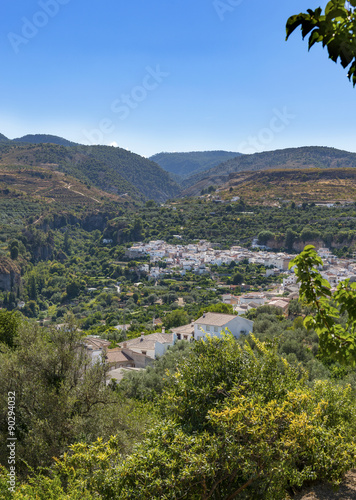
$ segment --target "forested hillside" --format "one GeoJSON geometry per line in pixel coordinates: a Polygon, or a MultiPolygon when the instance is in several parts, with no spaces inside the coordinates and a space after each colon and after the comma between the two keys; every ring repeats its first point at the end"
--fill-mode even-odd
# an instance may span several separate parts
{"type": "MultiPolygon", "coordinates": [[[[0,165],[0,287],[0,496],[5,499],[101,500],[183,498],[189,500],[205,498],[222,499],[238,496],[242,499],[284,500],[314,480],[337,482],[355,465],[355,402],[356,372],[321,351],[317,333],[306,330],[302,319],[313,310],[290,296],[288,311],[266,305],[247,312],[247,318],[254,322],[254,336],[216,338],[203,342],[179,342],[146,370],[127,373],[122,382],[105,383],[110,366],[105,362],[93,364],[83,349],[83,338],[93,334],[109,341],[108,352],[122,341],[188,324],[200,317],[204,311],[233,314],[233,306],[222,302],[223,296],[249,291],[277,295],[284,275],[269,273],[268,266],[247,259],[212,265],[202,273],[191,270],[168,269],[167,260],[152,262],[147,254],[133,259],[126,252],[135,242],[161,239],[181,245],[209,239],[212,248],[225,248],[238,244],[250,248],[253,240],[292,252],[311,240],[323,241],[337,255],[351,258],[356,246],[355,203],[329,207],[306,203],[285,202],[277,206],[258,204],[253,182],[246,187],[245,199],[230,200],[235,188],[216,193],[213,188],[199,198],[139,203],[133,197],[107,193],[65,172],[72,167],[77,176],[84,175],[82,151],[77,147],[77,163],[68,161],[68,147],[53,145],[2,145],[2,155],[18,165],[0,165]],[[16,491],[13,495],[8,488],[7,412],[9,391],[16,393],[16,453],[22,458],[16,462],[16,491]],[[252,204],[246,202],[250,189],[252,204]],[[47,161],[38,167],[38,158],[47,161]]],[[[284,173],[293,190],[312,182],[313,171],[296,170],[284,173]]],[[[106,148],[97,148],[96,166],[111,164],[106,148]]],[[[267,172],[263,174],[277,192],[279,172],[267,172]]],[[[332,170],[320,172],[320,182],[333,183],[332,170]]],[[[348,169],[340,169],[340,180],[350,181],[348,169]]],[[[90,166],[95,159],[84,155],[90,166]]]]}
{"type": "Polygon", "coordinates": [[[291,2],[202,1],[189,2],[72,2],[68,0],[7,1],[2,21],[2,132],[0,136],[0,500],[356,500],[356,149],[351,135],[356,106],[353,86],[337,88],[338,77],[315,57],[308,64],[295,45],[288,56],[286,42],[296,29],[338,64],[356,88],[356,0],[328,0],[321,7],[291,16],[291,2]],[[82,135],[88,145],[72,142],[82,135]],[[61,135],[31,133],[36,129],[61,135]],[[114,145],[132,147],[138,154],[114,145]],[[290,147],[304,144],[329,146],[290,147]]]}
{"type": "Polygon", "coordinates": [[[10,141],[7,137],[2,134],[0,134],[0,143],[6,142],[10,142],[10,141]]]}
{"type": "Polygon", "coordinates": [[[240,155],[240,153],[221,151],[203,151],[205,152],[168,153],[162,152],[149,158],[154,161],[167,171],[178,176],[183,179],[197,173],[206,171],[220,164],[221,163],[240,155]]]}
{"type": "MultiPolygon", "coordinates": [[[[329,247],[335,256],[352,258],[356,248],[356,170],[352,168],[295,168],[231,173],[222,188],[207,184],[196,198],[169,198],[180,189],[157,164],[119,148],[15,143],[11,141],[0,144],[0,416],[0,495],[6,500],[49,498],[60,500],[102,500],[178,498],[191,500],[228,498],[282,500],[313,480],[338,482],[355,463],[355,368],[329,356],[315,331],[304,328],[303,317],[314,313],[309,304],[296,301],[296,294],[287,292],[288,310],[266,305],[246,311],[246,318],[254,322],[253,335],[187,343],[182,340],[144,370],[127,372],[122,381],[107,383],[109,362],[92,363],[82,345],[86,336],[99,336],[107,342],[105,357],[116,353],[123,341],[189,324],[207,311],[234,314],[233,305],[223,302],[224,297],[248,292],[280,297],[280,287],[286,275],[250,258],[187,269],[171,268],[166,258],[153,263],[149,255],[127,252],[137,242],[159,240],[181,247],[204,239],[210,250],[240,245],[249,249],[257,243],[277,251],[298,252],[307,242],[329,247]],[[21,459],[16,462],[16,493],[9,493],[6,417],[10,392],[16,394],[16,450],[21,459]],[[317,203],[334,200],[331,207],[317,203]]],[[[336,327],[341,329],[347,320],[343,315],[336,327]]]]}
{"type": "Polygon", "coordinates": [[[56,144],[29,144],[8,142],[1,145],[0,152],[0,165],[4,166],[27,167],[40,167],[49,171],[58,171],[74,177],[87,184],[117,195],[127,194],[139,200],[148,199],[153,199],[157,201],[163,201],[178,194],[180,190],[178,186],[161,167],[145,158],[120,148],[105,146],[63,146],[56,144]]]}
{"type": "Polygon", "coordinates": [[[65,146],[72,146],[76,144],[63,138],[57,136],[45,134],[29,134],[22,137],[13,139],[13,142],[28,143],[34,144],[49,143],[65,146]]]}
{"type": "Polygon", "coordinates": [[[184,188],[188,188],[200,182],[206,185],[220,185],[227,181],[231,173],[247,171],[259,171],[269,169],[292,169],[296,168],[300,169],[313,168],[341,168],[356,167],[356,153],[352,153],[332,148],[324,147],[301,147],[258,153],[236,157],[221,164],[207,171],[192,176],[184,180],[182,184],[184,188]]]}

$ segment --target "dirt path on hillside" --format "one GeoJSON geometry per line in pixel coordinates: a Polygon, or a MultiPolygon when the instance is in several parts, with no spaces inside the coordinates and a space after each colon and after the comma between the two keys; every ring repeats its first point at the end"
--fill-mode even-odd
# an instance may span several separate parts
{"type": "Polygon", "coordinates": [[[304,490],[299,494],[293,497],[293,500],[356,500],[356,468],[347,474],[344,480],[337,491],[334,491],[332,487],[324,484],[316,485],[310,488],[304,490]]]}
{"type": "Polygon", "coordinates": [[[72,188],[72,186],[70,183],[69,185],[65,185],[66,188],[71,191],[77,194],[87,198],[91,199],[96,202],[98,203],[102,203],[100,201],[95,198],[88,195],[86,195],[80,192],[70,188],[72,188]]]}

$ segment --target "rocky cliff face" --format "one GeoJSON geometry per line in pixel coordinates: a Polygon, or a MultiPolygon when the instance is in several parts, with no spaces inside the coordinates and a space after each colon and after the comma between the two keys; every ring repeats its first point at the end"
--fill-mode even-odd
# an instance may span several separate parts
{"type": "Polygon", "coordinates": [[[11,259],[4,257],[0,257],[0,290],[8,292],[12,291],[20,286],[21,275],[18,266],[11,259]]]}

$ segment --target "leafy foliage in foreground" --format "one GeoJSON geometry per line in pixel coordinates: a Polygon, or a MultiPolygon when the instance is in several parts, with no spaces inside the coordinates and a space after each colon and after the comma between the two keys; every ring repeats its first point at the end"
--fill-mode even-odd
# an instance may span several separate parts
{"type": "Polygon", "coordinates": [[[0,343],[6,344],[9,347],[13,347],[14,343],[15,343],[21,321],[20,316],[17,312],[12,311],[12,312],[4,310],[0,310],[0,343]]]}
{"type": "Polygon", "coordinates": [[[329,58],[335,62],[339,60],[343,68],[349,67],[347,75],[350,80],[356,85],[356,52],[355,33],[356,19],[355,14],[356,1],[334,0],[330,0],[325,7],[324,13],[320,7],[314,10],[308,8],[307,13],[302,13],[292,16],[288,19],[286,27],[287,35],[287,39],[296,28],[300,26],[303,39],[309,34],[308,49],[317,43],[322,43],[323,48],[327,47],[329,58]]]}
{"type": "Polygon", "coordinates": [[[301,254],[291,261],[289,267],[296,266],[295,272],[301,285],[300,290],[300,297],[307,305],[312,306],[316,313],[305,318],[304,324],[307,328],[315,330],[319,336],[321,349],[325,355],[331,355],[340,362],[355,365],[356,361],[356,283],[352,283],[348,280],[341,281],[332,295],[329,282],[323,279],[316,266],[322,266],[323,262],[316,252],[314,246],[308,245],[301,254]],[[347,314],[346,324],[342,325],[340,319],[341,314],[347,314]]]}
{"type": "MultiPolygon", "coordinates": [[[[122,398],[106,384],[107,365],[99,362],[93,364],[82,345],[82,334],[71,321],[61,328],[43,329],[34,324],[24,322],[16,335],[10,335],[11,349],[5,344],[0,344],[0,463],[7,464],[7,427],[6,422],[8,395],[10,391],[16,393],[16,449],[18,460],[16,467],[18,476],[27,472],[26,464],[31,467],[47,467],[55,456],[60,456],[69,445],[79,440],[89,442],[101,435],[106,436],[116,432],[122,453],[128,453],[139,435],[141,437],[150,420],[147,410],[141,405],[122,398]]],[[[8,317],[16,319],[13,313],[6,312],[8,317]]]]}
{"type": "Polygon", "coordinates": [[[17,493],[29,491],[27,498],[36,498],[35,494],[46,486],[48,492],[56,488],[59,499],[73,491],[73,499],[81,490],[84,498],[121,499],[205,499],[260,498],[277,500],[286,498],[286,491],[300,487],[305,481],[320,479],[338,482],[343,473],[351,468],[356,459],[355,440],[356,420],[354,399],[349,387],[339,388],[328,382],[317,382],[311,388],[306,385],[304,371],[290,365],[264,344],[255,340],[259,351],[253,352],[249,345],[241,346],[230,335],[221,340],[215,338],[196,343],[191,354],[181,362],[176,373],[170,375],[170,382],[161,399],[161,409],[163,417],[128,458],[122,459],[115,436],[106,442],[100,440],[90,445],[81,443],[71,446],[71,452],[56,462],[51,480],[39,477],[33,481],[36,486],[26,485],[20,487],[17,493]],[[66,486],[59,490],[59,477],[66,486]]]}

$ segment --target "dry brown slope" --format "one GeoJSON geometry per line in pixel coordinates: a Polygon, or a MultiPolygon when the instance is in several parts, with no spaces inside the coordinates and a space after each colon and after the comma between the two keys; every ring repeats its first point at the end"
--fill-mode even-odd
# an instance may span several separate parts
{"type": "Polygon", "coordinates": [[[0,165],[0,192],[2,196],[31,199],[40,201],[51,202],[55,201],[62,203],[66,206],[76,204],[95,205],[99,205],[105,201],[114,201],[119,203],[123,201],[123,198],[117,195],[108,193],[94,187],[90,187],[84,183],[72,177],[64,174],[55,170],[53,165],[33,166],[10,166],[0,165]]]}
{"type": "Polygon", "coordinates": [[[261,172],[244,172],[230,175],[229,179],[219,190],[221,196],[228,200],[236,196],[241,196],[247,203],[272,204],[277,201],[312,202],[323,202],[352,201],[356,200],[356,168],[344,168],[331,169],[321,169],[269,170],[261,172]]]}

